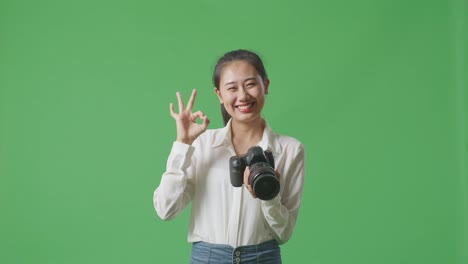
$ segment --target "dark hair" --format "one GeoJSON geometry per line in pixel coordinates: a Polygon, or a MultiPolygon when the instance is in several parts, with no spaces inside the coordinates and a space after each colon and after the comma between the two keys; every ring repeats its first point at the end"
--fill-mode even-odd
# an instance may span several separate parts
{"type": "MultiPolygon", "coordinates": [[[[240,49],[238,50],[234,50],[226,53],[220,58],[218,60],[215,67],[213,75],[213,83],[216,88],[219,89],[221,72],[224,67],[225,66],[235,61],[241,61],[239,60],[245,61],[252,65],[256,70],[261,77],[263,81],[268,80],[267,74],[262,61],[260,57],[255,53],[248,50],[240,49]]],[[[221,104],[221,111],[223,120],[225,126],[231,117],[227,112],[223,104],[221,104]]]]}

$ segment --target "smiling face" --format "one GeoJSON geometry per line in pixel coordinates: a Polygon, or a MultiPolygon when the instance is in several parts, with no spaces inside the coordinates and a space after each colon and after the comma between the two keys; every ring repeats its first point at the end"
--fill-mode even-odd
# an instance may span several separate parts
{"type": "Polygon", "coordinates": [[[225,65],[221,71],[219,87],[215,88],[215,91],[220,101],[224,106],[226,110],[231,116],[233,122],[243,122],[247,123],[261,120],[261,111],[264,105],[265,99],[265,95],[268,94],[269,79],[263,80],[255,68],[249,62],[242,60],[238,60],[225,65]]]}

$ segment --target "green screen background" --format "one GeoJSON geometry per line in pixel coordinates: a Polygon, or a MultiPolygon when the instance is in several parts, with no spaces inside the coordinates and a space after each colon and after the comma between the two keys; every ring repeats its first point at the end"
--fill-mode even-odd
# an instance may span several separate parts
{"type": "Polygon", "coordinates": [[[169,113],[169,102],[176,102],[175,91],[181,91],[186,100],[193,87],[199,90],[194,110],[203,110],[212,120],[210,129],[222,126],[218,100],[212,90],[211,75],[216,59],[228,50],[243,48],[254,50],[263,57],[271,81],[264,116],[275,131],[298,138],[306,146],[307,172],[302,207],[293,238],[282,247],[283,263],[357,264],[394,263],[457,264],[468,263],[467,90],[467,1],[369,0],[345,1],[234,1],[214,0],[192,1],[25,1],[1,0],[0,9],[0,263],[189,263],[190,245],[186,242],[189,210],[168,223],[159,219],[153,209],[152,195],[160,180],[175,134],[175,124],[169,113]]]}

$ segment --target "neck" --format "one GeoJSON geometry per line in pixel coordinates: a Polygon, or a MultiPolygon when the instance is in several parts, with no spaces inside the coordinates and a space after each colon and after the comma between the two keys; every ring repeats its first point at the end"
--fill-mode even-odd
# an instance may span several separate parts
{"type": "Polygon", "coordinates": [[[256,145],[261,141],[266,123],[262,117],[256,120],[248,123],[238,122],[232,119],[231,128],[231,139],[235,149],[238,154],[242,154],[246,152],[250,147],[256,145]]]}

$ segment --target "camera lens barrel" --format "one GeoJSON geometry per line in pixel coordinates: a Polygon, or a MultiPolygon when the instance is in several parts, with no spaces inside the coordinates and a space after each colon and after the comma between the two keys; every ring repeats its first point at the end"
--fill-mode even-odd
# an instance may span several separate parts
{"type": "Polygon", "coordinates": [[[251,173],[249,177],[249,182],[257,197],[262,200],[270,200],[276,197],[280,190],[280,183],[277,176],[273,169],[269,164],[263,162],[259,162],[254,164],[251,168],[251,173]]]}

